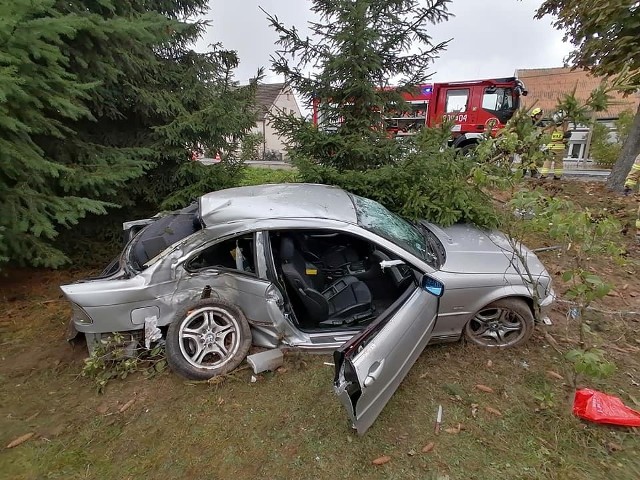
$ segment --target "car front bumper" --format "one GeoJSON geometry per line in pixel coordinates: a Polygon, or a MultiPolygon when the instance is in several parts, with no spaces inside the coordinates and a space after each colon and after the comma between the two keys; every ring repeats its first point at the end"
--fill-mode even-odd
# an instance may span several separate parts
{"type": "Polygon", "coordinates": [[[556,295],[553,289],[550,289],[550,290],[547,296],[539,301],[539,306],[542,308],[550,306],[555,300],[556,299],[556,295]]]}

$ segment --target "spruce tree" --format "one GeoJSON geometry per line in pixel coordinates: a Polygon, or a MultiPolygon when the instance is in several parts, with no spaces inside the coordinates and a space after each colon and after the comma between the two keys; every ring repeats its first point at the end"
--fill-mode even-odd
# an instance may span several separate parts
{"type": "Polygon", "coordinates": [[[84,197],[71,187],[75,181],[85,181],[72,162],[57,162],[47,151],[67,148],[67,140],[73,135],[67,124],[84,118],[91,119],[91,114],[85,103],[96,84],[81,81],[68,70],[70,58],[63,52],[65,40],[74,36],[77,32],[91,26],[88,18],[61,14],[54,9],[53,2],[19,0],[0,2],[0,10],[3,14],[0,20],[0,170],[0,227],[1,231],[0,248],[4,257],[35,265],[58,265],[64,261],[64,256],[50,247],[48,241],[56,237],[56,225],[70,226],[88,212],[104,213],[107,205],[101,201],[84,197]]]}
{"type": "Polygon", "coordinates": [[[386,135],[382,118],[385,113],[397,108],[403,101],[400,92],[410,90],[428,79],[428,67],[447,42],[435,44],[428,32],[429,26],[448,19],[447,0],[313,0],[311,9],[320,20],[310,23],[311,38],[303,38],[297,28],[285,26],[276,16],[268,15],[268,20],[279,36],[279,50],[273,58],[273,71],[283,75],[309,106],[315,99],[321,107],[320,129],[291,116],[278,115],[274,123],[279,134],[288,138],[294,153],[340,169],[365,169],[397,161],[401,145],[386,135]],[[326,128],[338,124],[336,130],[326,128]]]}
{"type": "Polygon", "coordinates": [[[238,138],[253,125],[252,88],[237,88],[229,73],[239,62],[236,55],[217,46],[210,53],[198,54],[190,48],[207,25],[193,19],[206,11],[207,0],[100,0],[57,1],[53,0],[0,0],[0,211],[0,259],[39,266],[57,266],[68,260],[62,252],[51,246],[61,227],[72,226],[89,213],[104,214],[109,206],[140,203],[158,204],[179,185],[180,170],[198,168],[188,164],[190,150],[201,147],[214,151],[233,151],[238,138]]]}
{"type": "Polygon", "coordinates": [[[311,121],[280,112],[273,119],[276,130],[289,141],[291,154],[297,161],[300,176],[307,181],[337,185],[350,191],[379,201],[392,211],[411,219],[426,219],[444,225],[465,221],[484,226],[495,226],[497,218],[489,198],[473,180],[475,165],[472,158],[460,157],[454,149],[446,146],[452,124],[445,122],[437,128],[425,128],[415,136],[401,141],[388,137],[383,119],[394,111],[405,109],[402,93],[428,81],[428,69],[434,58],[446,47],[446,42],[436,43],[429,34],[431,25],[448,20],[448,0],[312,0],[312,8],[319,21],[310,24],[311,38],[303,38],[297,28],[284,25],[274,16],[266,15],[279,36],[279,50],[273,57],[273,70],[284,76],[309,105],[315,100],[320,105],[319,129],[311,121]]]}

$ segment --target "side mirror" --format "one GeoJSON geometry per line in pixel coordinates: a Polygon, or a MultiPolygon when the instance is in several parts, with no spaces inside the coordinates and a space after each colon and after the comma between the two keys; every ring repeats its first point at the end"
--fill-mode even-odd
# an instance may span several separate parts
{"type": "Polygon", "coordinates": [[[437,297],[441,297],[444,292],[444,284],[441,282],[431,277],[424,275],[422,279],[421,285],[423,289],[437,297]]]}
{"type": "Polygon", "coordinates": [[[380,262],[380,266],[383,271],[387,268],[403,265],[406,263],[402,260],[383,260],[380,262]]]}

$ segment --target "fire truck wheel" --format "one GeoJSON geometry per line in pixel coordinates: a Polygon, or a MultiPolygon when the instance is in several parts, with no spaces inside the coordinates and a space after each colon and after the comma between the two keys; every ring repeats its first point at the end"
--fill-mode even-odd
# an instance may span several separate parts
{"type": "Polygon", "coordinates": [[[460,155],[464,156],[468,156],[472,154],[475,149],[476,149],[477,145],[476,143],[470,143],[460,148],[460,155]]]}

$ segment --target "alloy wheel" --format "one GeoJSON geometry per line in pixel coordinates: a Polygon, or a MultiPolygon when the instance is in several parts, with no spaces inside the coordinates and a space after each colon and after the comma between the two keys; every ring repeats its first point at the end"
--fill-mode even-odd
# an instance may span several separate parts
{"type": "Polygon", "coordinates": [[[507,347],[512,346],[520,341],[526,334],[526,322],[522,315],[510,309],[504,308],[491,307],[482,310],[475,315],[465,328],[467,337],[475,343],[487,347],[507,347]]]}
{"type": "Polygon", "coordinates": [[[219,368],[229,361],[238,352],[240,345],[240,327],[236,319],[225,309],[213,306],[208,306],[192,310],[183,320],[178,331],[180,351],[186,361],[197,368],[208,369],[215,369],[219,368]]]}

